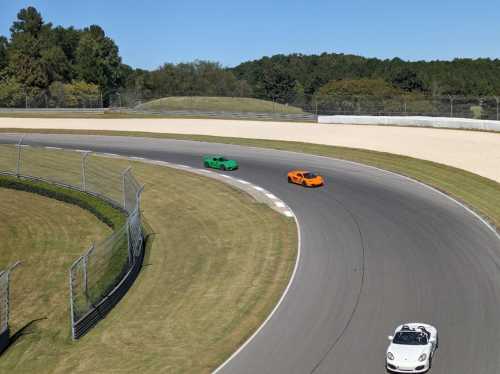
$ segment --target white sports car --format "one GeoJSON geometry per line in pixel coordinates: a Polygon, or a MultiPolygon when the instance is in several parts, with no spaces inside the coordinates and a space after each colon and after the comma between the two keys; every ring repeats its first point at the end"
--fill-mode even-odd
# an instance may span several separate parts
{"type": "Polygon", "coordinates": [[[419,323],[407,323],[396,328],[394,336],[389,336],[390,345],[387,350],[386,357],[386,367],[389,372],[404,373],[423,373],[429,370],[431,366],[433,356],[438,346],[438,336],[437,329],[429,324],[419,323]]]}

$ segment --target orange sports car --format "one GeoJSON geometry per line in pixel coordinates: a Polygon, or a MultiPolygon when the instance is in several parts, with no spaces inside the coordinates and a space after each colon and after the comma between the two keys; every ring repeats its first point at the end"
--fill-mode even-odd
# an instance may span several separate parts
{"type": "Polygon", "coordinates": [[[324,185],[324,179],[320,176],[309,171],[295,170],[288,173],[288,182],[302,185],[308,187],[318,187],[324,185]]]}

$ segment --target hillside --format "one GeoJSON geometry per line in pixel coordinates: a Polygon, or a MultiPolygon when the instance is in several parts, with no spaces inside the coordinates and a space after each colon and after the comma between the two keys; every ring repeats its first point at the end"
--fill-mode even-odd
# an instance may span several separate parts
{"type": "Polygon", "coordinates": [[[248,112],[271,113],[275,112],[280,113],[299,114],[303,113],[302,109],[296,107],[275,103],[271,101],[262,100],[250,98],[230,97],[216,97],[194,96],[192,97],[183,96],[179,97],[170,97],[153,100],[137,106],[136,109],[143,110],[162,110],[167,111],[186,110],[236,112],[248,112]]]}

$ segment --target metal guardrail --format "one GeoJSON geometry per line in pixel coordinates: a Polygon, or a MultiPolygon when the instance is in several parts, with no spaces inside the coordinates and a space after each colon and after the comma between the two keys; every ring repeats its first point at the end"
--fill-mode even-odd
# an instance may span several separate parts
{"type": "Polygon", "coordinates": [[[307,113],[301,114],[280,113],[278,112],[273,113],[255,112],[247,112],[211,111],[187,110],[147,110],[118,108],[109,108],[107,112],[146,115],[159,115],[167,117],[205,118],[223,119],[254,120],[281,121],[292,121],[315,122],[317,118],[314,114],[307,113]]]}
{"type": "Polygon", "coordinates": [[[28,113],[90,113],[95,114],[114,113],[138,115],[155,115],[176,118],[203,118],[226,119],[253,120],[278,121],[289,121],[312,122],[316,122],[317,116],[309,113],[299,114],[279,113],[247,112],[209,111],[187,110],[143,110],[127,108],[35,108],[0,108],[0,113],[6,114],[13,113],[19,114],[28,113]]]}
{"type": "Polygon", "coordinates": [[[70,113],[74,112],[79,113],[93,113],[104,114],[105,109],[101,108],[0,108],[0,113],[59,113],[70,113]]]}
{"type": "Polygon", "coordinates": [[[73,189],[102,198],[124,212],[127,216],[125,224],[120,227],[115,227],[112,235],[104,240],[93,245],[79,258],[74,262],[69,271],[71,323],[73,340],[80,338],[112,309],[130,287],[140,270],[144,254],[144,236],[142,228],[140,205],[140,198],[143,188],[134,177],[130,168],[123,170],[109,164],[105,160],[86,151],[71,151],[48,147],[33,147],[24,145],[22,137],[17,144],[0,144],[0,174],[43,181],[73,189]]]}

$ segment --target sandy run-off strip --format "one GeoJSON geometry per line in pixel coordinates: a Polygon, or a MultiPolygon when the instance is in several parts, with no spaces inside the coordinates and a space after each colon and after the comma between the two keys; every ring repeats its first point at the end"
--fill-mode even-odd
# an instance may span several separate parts
{"type": "Polygon", "coordinates": [[[276,140],[294,141],[359,148],[394,153],[437,162],[460,168],[500,182],[500,134],[483,132],[422,128],[345,125],[243,121],[205,119],[68,119],[0,118],[0,128],[60,129],[79,130],[107,130],[204,135],[276,140]]]}

